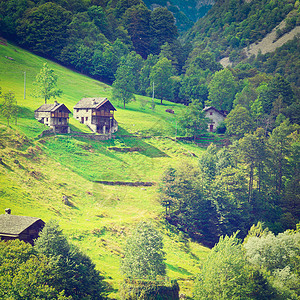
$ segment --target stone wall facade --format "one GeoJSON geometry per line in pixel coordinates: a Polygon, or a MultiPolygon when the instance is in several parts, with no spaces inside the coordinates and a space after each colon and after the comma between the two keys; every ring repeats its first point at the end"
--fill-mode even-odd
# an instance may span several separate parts
{"type": "Polygon", "coordinates": [[[97,112],[95,109],[89,108],[74,108],[73,115],[73,117],[81,123],[86,125],[94,132],[95,132],[103,134],[107,134],[116,132],[118,129],[118,124],[116,120],[112,117],[110,116],[96,116],[97,112]]]}
{"type": "Polygon", "coordinates": [[[211,108],[205,111],[205,117],[210,119],[210,123],[208,125],[208,129],[206,129],[210,132],[215,132],[218,126],[225,120],[225,116],[220,113],[213,108],[211,108]]]}

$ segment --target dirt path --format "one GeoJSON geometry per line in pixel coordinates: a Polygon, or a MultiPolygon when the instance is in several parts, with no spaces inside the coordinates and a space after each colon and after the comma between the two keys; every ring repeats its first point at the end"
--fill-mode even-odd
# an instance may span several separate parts
{"type": "MultiPolygon", "coordinates": [[[[252,55],[257,55],[260,49],[262,54],[275,51],[277,49],[276,48],[280,47],[286,43],[288,41],[293,39],[296,35],[300,35],[300,26],[296,26],[294,29],[289,32],[285,34],[276,41],[276,33],[277,29],[281,29],[284,28],[285,24],[285,20],[278,25],[278,26],[273,29],[271,33],[267,34],[260,42],[256,43],[252,43],[249,47],[249,48],[246,47],[243,49],[248,57],[252,55]]],[[[224,66],[222,67],[230,66],[231,64],[229,60],[229,57],[226,57],[219,61],[224,66]]]]}

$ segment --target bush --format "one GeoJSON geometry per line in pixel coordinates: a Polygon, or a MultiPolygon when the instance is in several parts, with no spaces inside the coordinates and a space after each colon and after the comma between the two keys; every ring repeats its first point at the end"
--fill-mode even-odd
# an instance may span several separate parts
{"type": "Polygon", "coordinates": [[[224,122],[222,122],[217,126],[216,131],[216,133],[219,134],[224,134],[226,131],[226,126],[224,122]]]}
{"type": "Polygon", "coordinates": [[[128,300],[175,300],[179,299],[179,284],[175,281],[167,282],[163,280],[152,281],[148,280],[137,280],[125,279],[121,286],[120,293],[121,299],[128,300]]]}

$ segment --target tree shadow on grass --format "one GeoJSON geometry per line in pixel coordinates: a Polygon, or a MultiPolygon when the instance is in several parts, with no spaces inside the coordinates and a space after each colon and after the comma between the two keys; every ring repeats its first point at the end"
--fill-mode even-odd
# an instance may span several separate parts
{"type": "Polygon", "coordinates": [[[116,139],[122,142],[127,147],[140,149],[139,153],[148,157],[152,158],[165,157],[169,157],[166,153],[144,141],[148,139],[142,137],[136,136],[130,133],[123,128],[121,128],[120,133],[121,131],[122,135],[118,134],[116,134],[116,139]]]}
{"type": "Polygon", "coordinates": [[[34,119],[34,112],[31,110],[25,107],[19,106],[18,107],[18,118],[33,119],[34,119]]]}
{"type": "Polygon", "coordinates": [[[5,168],[10,171],[12,171],[12,168],[4,162],[3,162],[1,158],[0,162],[0,166],[1,165],[5,168]]]}
{"type": "Polygon", "coordinates": [[[181,273],[179,274],[186,275],[191,275],[193,274],[189,272],[185,269],[181,267],[174,266],[167,263],[166,264],[167,268],[174,272],[181,273]]]}

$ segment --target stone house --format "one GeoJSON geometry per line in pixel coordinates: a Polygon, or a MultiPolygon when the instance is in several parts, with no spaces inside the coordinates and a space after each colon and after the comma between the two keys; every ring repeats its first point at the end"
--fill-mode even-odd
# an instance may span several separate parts
{"type": "Polygon", "coordinates": [[[70,131],[69,125],[68,122],[70,110],[63,104],[61,104],[56,101],[52,104],[44,104],[38,108],[35,112],[35,118],[40,122],[48,126],[53,129],[54,132],[59,133],[69,133],[70,131]]]}
{"type": "Polygon", "coordinates": [[[24,216],[12,215],[10,209],[5,210],[6,213],[0,215],[0,240],[5,240],[5,241],[9,240],[18,239],[23,241],[28,242],[33,245],[34,244],[34,240],[38,238],[40,232],[46,223],[39,218],[24,216]]]}
{"type": "Polygon", "coordinates": [[[83,98],[74,106],[73,117],[82,123],[88,126],[93,132],[97,133],[106,134],[110,134],[116,132],[118,129],[118,124],[114,117],[114,111],[116,111],[115,107],[111,103],[107,98],[101,98],[83,98]]]}
{"type": "Polygon", "coordinates": [[[215,132],[220,123],[224,121],[226,117],[226,113],[221,111],[220,111],[212,106],[208,106],[210,107],[206,107],[202,110],[205,112],[205,117],[210,119],[210,123],[208,125],[208,129],[206,129],[210,132],[215,132]]]}

